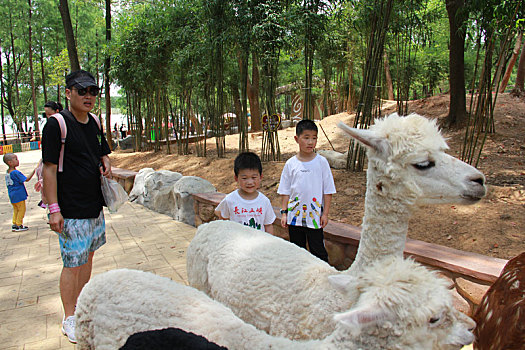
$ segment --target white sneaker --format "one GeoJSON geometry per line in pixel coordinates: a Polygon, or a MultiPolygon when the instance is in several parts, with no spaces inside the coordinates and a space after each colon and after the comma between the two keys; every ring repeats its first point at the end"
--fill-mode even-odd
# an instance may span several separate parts
{"type": "Polygon", "coordinates": [[[64,335],[68,337],[68,340],[72,343],[76,343],[75,328],[76,323],[75,316],[69,316],[62,322],[62,326],[61,330],[64,335]]]}

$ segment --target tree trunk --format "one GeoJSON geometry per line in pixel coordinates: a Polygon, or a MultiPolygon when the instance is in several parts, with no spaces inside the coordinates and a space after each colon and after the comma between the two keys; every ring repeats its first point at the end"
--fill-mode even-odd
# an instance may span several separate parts
{"type": "MultiPolygon", "coordinates": [[[[110,70],[110,55],[108,50],[107,55],[105,60],[104,71],[105,79],[104,77],[105,85],[105,90],[106,112],[106,120],[107,140],[110,147],[113,151],[113,145],[111,131],[111,107],[110,84],[110,78],[109,74],[110,70]]],[[[111,0],[106,0],[106,41],[108,48],[111,40],[111,0]]]]}
{"type": "Polygon", "coordinates": [[[387,87],[388,93],[388,99],[390,100],[394,100],[394,95],[393,84],[389,65],[388,56],[386,50],[384,52],[384,60],[385,78],[385,82],[387,87]]]}
{"type": "Polygon", "coordinates": [[[248,92],[248,67],[249,51],[249,47],[245,48],[242,48],[238,55],[238,60],[240,76],[240,90],[241,90],[239,99],[240,109],[240,114],[237,115],[237,117],[239,128],[239,152],[245,152],[249,150],[248,129],[247,106],[248,92]]]}
{"type": "Polygon", "coordinates": [[[251,84],[249,78],[247,83],[248,85],[248,98],[250,103],[251,123],[251,132],[262,131],[261,118],[260,106],[259,97],[259,75],[258,62],[256,56],[252,52],[252,77],[251,84]]]}
{"type": "Polygon", "coordinates": [[[521,52],[518,65],[516,80],[514,89],[511,92],[511,94],[517,96],[521,96],[525,91],[524,87],[525,79],[525,44],[521,52]]]}
{"type": "Polygon", "coordinates": [[[355,107],[354,101],[354,95],[353,78],[353,74],[354,62],[352,58],[349,59],[348,70],[348,75],[349,85],[348,92],[347,109],[347,113],[352,113],[355,107]]]}
{"type": "Polygon", "coordinates": [[[464,56],[465,34],[462,28],[463,19],[466,14],[463,14],[461,18],[458,18],[458,13],[464,10],[464,6],[465,0],[446,0],[446,7],[449,19],[450,33],[449,66],[450,105],[449,109],[449,113],[446,119],[445,123],[450,126],[461,126],[465,124],[467,120],[465,80],[464,71],[464,56]]]}
{"type": "MultiPolygon", "coordinates": [[[[0,53],[0,99],[1,119],[2,124],[3,144],[6,145],[7,143],[6,133],[5,126],[4,105],[4,87],[3,70],[3,66],[1,58],[1,50],[0,53]]],[[[2,48],[1,41],[0,39],[0,48],[2,48]]]]}
{"type": "MultiPolygon", "coordinates": [[[[17,107],[20,104],[19,89],[18,81],[19,69],[17,69],[16,60],[15,46],[13,30],[12,18],[11,13],[11,9],[9,9],[10,32],[11,45],[12,51],[11,51],[13,62],[13,71],[14,83],[14,87],[16,94],[16,99],[14,103],[17,107]]],[[[11,116],[16,118],[16,114],[11,114],[11,116]]],[[[16,110],[16,107],[12,109],[16,110]]]]}
{"type": "Polygon", "coordinates": [[[519,54],[522,41],[522,33],[520,32],[517,37],[514,49],[513,50],[512,55],[509,62],[504,76],[500,86],[499,92],[504,92],[505,90],[511,75],[514,66],[517,60],[519,54]]]}
{"type": "Polygon", "coordinates": [[[44,98],[44,102],[46,102],[48,101],[47,96],[46,84],[45,71],[44,64],[43,45],[42,43],[43,41],[41,36],[40,41],[40,62],[41,66],[42,84],[44,98]]]}
{"type": "Polygon", "coordinates": [[[68,4],[68,0],[59,0],[59,9],[61,16],[64,28],[67,46],[69,60],[70,62],[71,71],[75,71],[80,70],[80,66],[76,46],[75,39],[72,26],[68,4]]]}
{"type": "Polygon", "coordinates": [[[35,135],[39,135],[39,124],[37,108],[36,93],[34,78],[33,62],[32,49],[32,25],[31,21],[32,17],[32,9],[31,0],[28,0],[29,9],[28,16],[28,44],[29,48],[28,52],[28,56],[30,71],[30,82],[31,86],[33,107],[34,127],[34,131],[35,135]]]}
{"type": "Polygon", "coordinates": [[[7,89],[6,93],[7,97],[6,98],[4,94],[4,102],[5,106],[8,110],[9,114],[16,125],[18,131],[23,131],[22,123],[19,119],[17,115],[17,111],[19,104],[20,97],[19,96],[19,91],[18,78],[20,67],[17,68],[16,61],[15,47],[13,30],[12,17],[12,10],[13,9],[9,8],[9,20],[10,38],[11,50],[10,54],[7,52],[5,52],[6,62],[6,66],[8,69],[6,80],[7,79],[6,83],[7,89]],[[9,71],[10,63],[10,57],[12,57],[13,63],[13,74],[11,75],[9,71]],[[13,90],[17,93],[13,97],[13,90]]]}
{"type": "Polygon", "coordinates": [[[240,125],[239,125],[242,112],[241,100],[239,90],[238,82],[234,79],[233,78],[230,82],[230,88],[232,96],[233,102],[234,111],[236,115],[237,122],[239,129],[239,133],[240,131],[240,125]]]}
{"type": "Polygon", "coordinates": [[[329,66],[325,66],[323,70],[324,80],[323,101],[323,114],[320,119],[322,119],[330,115],[331,110],[330,106],[331,102],[330,96],[331,89],[330,91],[331,86],[330,81],[331,71],[331,67],[329,66]]]}

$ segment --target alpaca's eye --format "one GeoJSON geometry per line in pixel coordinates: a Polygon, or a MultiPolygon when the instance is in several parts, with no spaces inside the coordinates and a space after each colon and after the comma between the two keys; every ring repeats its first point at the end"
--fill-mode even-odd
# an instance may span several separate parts
{"type": "Polygon", "coordinates": [[[425,162],[421,162],[413,164],[414,167],[419,170],[425,170],[431,168],[435,166],[435,162],[431,161],[423,161],[425,162]]]}
{"type": "Polygon", "coordinates": [[[433,325],[439,322],[440,318],[441,317],[433,317],[431,318],[430,318],[429,322],[432,326],[433,325]]]}

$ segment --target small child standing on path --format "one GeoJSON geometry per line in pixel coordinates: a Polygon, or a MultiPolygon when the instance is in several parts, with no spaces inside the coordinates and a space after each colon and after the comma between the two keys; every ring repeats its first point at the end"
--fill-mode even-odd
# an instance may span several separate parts
{"type": "Polygon", "coordinates": [[[239,188],[229,194],[220,202],[215,211],[215,213],[220,219],[233,221],[273,234],[273,223],[276,217],[270,202],[266,196],[258,191],[262,177],[262,164],[259,157],[255,154],[251,152],[246,152],[238,155],[234,162],[234,169],[235,179],[239,188]]]}
{"type": "Polygon", "coordinates": [[[328,224],[328,217],[332,196],[336,191],[332,174],[327,159],[314,152],[317,141],[318,128],[312,120],[303,120],[297,123],[295,140],[299,146],[299,153],[288,160],[283,168],[277,193],[281,195],[281,226],[289,228],[290,242],[306,249],[307,241],[311,253],[321,259],[328,262],[328,255],[324,245],[324,239],[323,228],[328,224]]]}
{"type": "Polygon", "coordinates": [[[26,207],[25,201],[28,196],[24,183],[29,181],[33,176],[35,172],[35,168],[27,178],[19,171],[15,168],[19,165],[19,161],[17,156],[12,153],[6,153],[3,158],[4,163],[9,167],[5,176],[5,181],[8,189],[8,193],[13,209],[12,232],[28,231],[28,227],[23,225],[23,220],[25,215],[26,207]]]}

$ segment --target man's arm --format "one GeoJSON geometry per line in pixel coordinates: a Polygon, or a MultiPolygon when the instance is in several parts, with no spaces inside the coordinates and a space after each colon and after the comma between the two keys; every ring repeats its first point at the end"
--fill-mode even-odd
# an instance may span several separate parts
{"type": "MultiPolygon", "coordinates": [[[[49,162],[44,162],[42,173],[43,179],[43,191],[44,195],[47,200],[48,204],[58,203],[57,188],[57,165],[49,162]]],[[[64,220],[61,212],[57,212],[50,215],[49,220],[50,228],[54,231],[58,233],[62,233],[64,225],[64,220]]]]}
{"type": "Polygon", "coordinates": [[[101,170],[101,174],[106,177],[109,178],[111,177],[111,162],[109,157],[107,156],[109,155],[105,155],[101,157],[102,166],[100,170],[101,170]]]}

